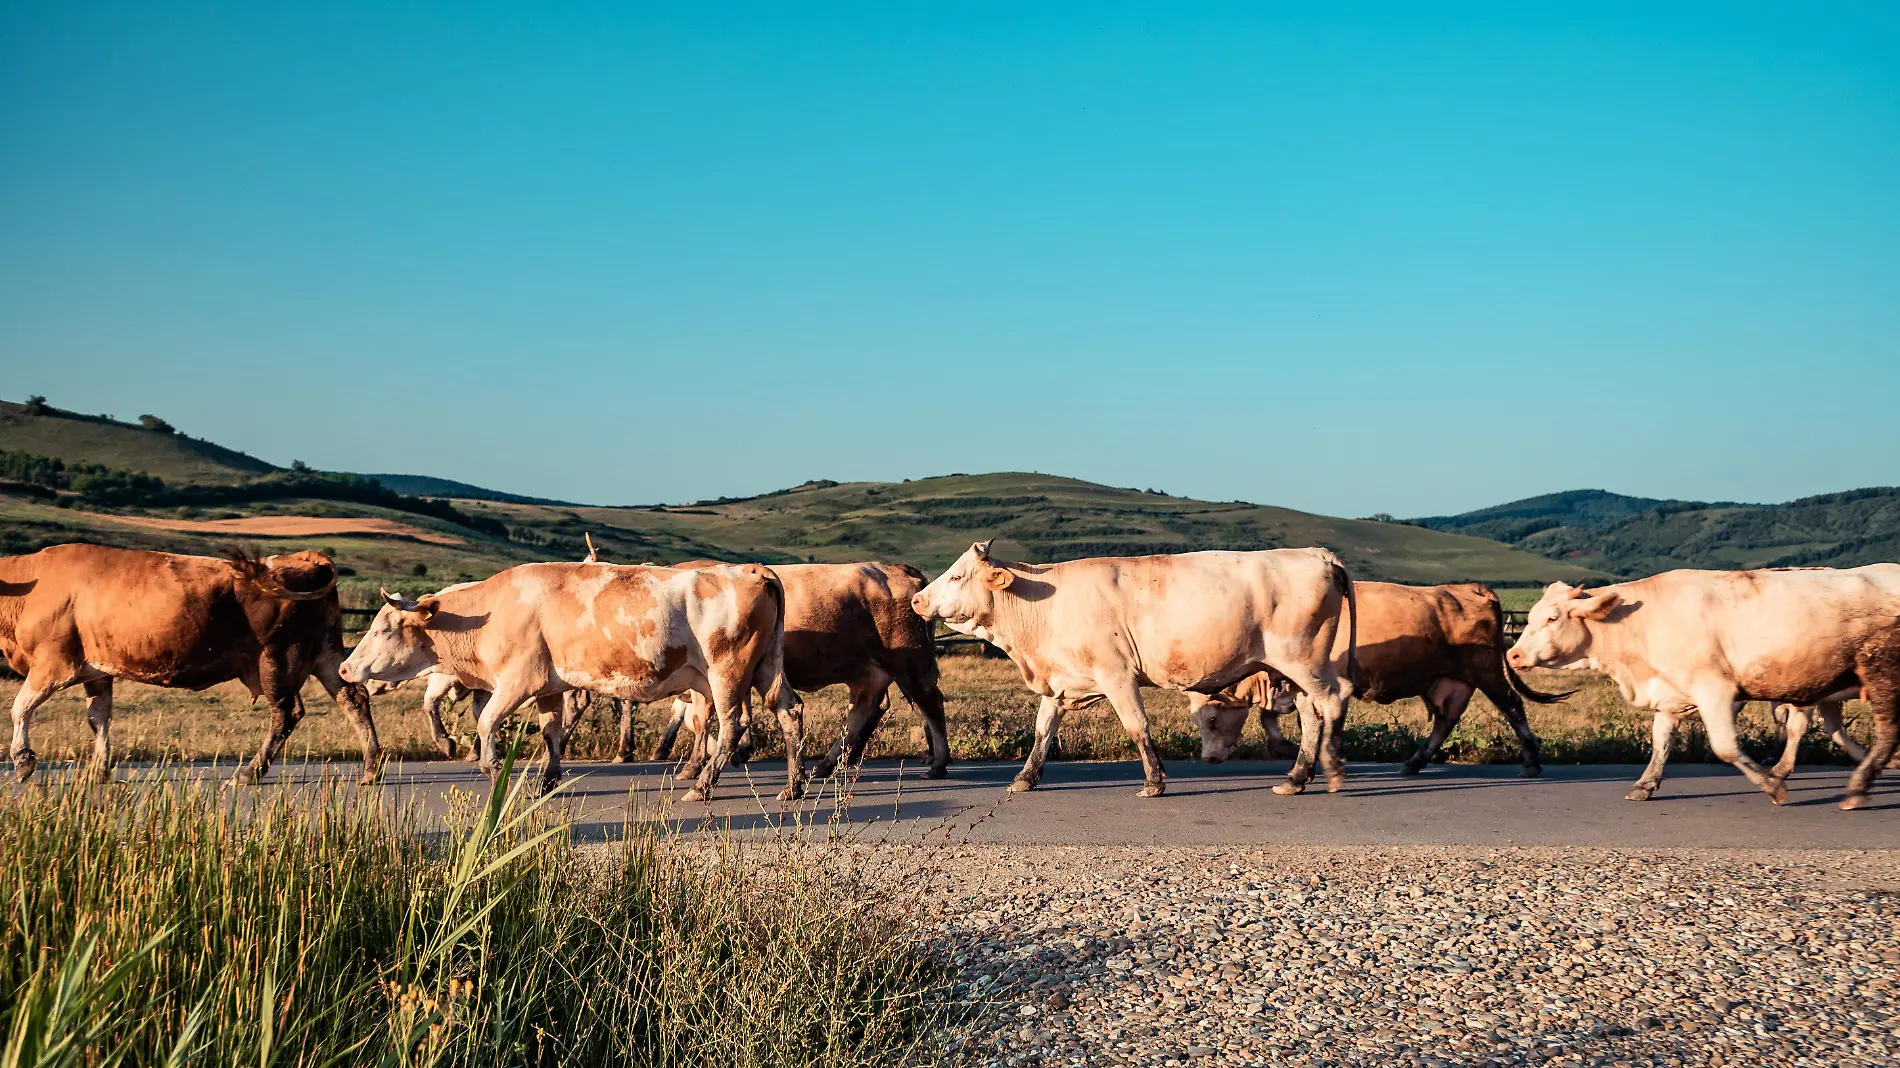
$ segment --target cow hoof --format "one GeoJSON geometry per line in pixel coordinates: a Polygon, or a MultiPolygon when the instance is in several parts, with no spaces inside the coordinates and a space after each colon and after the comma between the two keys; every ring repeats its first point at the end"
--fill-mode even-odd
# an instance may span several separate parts
{"type": "Polygon", "coordinates": [[[729,759],[729,763],[734,766],[743,766],[747,764],[754,754],[754,747],[750,745],[742,745],[734,748],[729,759]]]}
{"type": "Polygon", "coordinates": [[[1785,785],[1779,782],[1775,782],[1772,787],[1767,791],[1772,802],[1778,806],[1786,803],[1788,794],[1785,785]]]}
{"type": "Polygon", "coordinates": [[[29,750],[23,750],[13,754],[13,758],[16,776],[19,782],[24,783],[32,777],[37,767],[37,755],[29,750]]]}
{"type": "Polygon", "coordinates": [[[1032,790],[1036,787],[1036,781],[1019,775],[1009,784],[1008,792],[1012,794],[1026,792],[1032,790]]]}
{"type": "Polygon", "coordinates": [[[612,759],[611,763],[616,764],[627,764],[635,762],[635,758],[633,754],[621,752],[615,755],[612,759]]]}
{"type": "Polygon", "coordinates": [[[1294,796],[1303,793],[1305,789],[1305,783],[1294,783],[1289,781],[1277,784],[1271,788],[1273,793],[1282,796],[1294,796]]]}
{"type": "Polygon", "coordinates": [[[1626,796],[1625,800],[1640,802],[1649,800],[1653,793],[1653,789],[1639,786],[1630,791],[1626,796]]]}
{"type": "Polygon", "coordinates": [[[1328,776],[1326,786],[1328,794],[1340,792],[1344,787],[1346,780],[1345,776],[1343,775],[1328,776]]]}
{"type": "Polygon", "coordinates": [[[444,758],[451,761],[457,759],[458,753],[458,747],[454,740],[449,739],[443,741],[438,745],[438,749],[444,758]]]}
{"type": "Polygon", "coordinates": [[[695,788],[682,795],[681,801],[691,803],[703,802],[707,800],[708,795],[705,791],[698,788],[695,788]]]}
{"type": "Polygon", "coordinates": [[[1543,774],[1543,768],[1539,765],[1527,765],[1521,770],[1520,778],[1540,778],[1543,774]]]}
{"type": "Polygon", "coordinates": [[[477,765],[477,769],[487,776],[491,782],[498,780],[500,773],[500,766],[495,764],[481,763],[477,765]]]}
{"type": "Polygon", "coordinates": [[[812,773],[815,778],[822,779],[830,779],[835,773],[838,766],[836,762],[828,760],[824,760],[815,765],[812,773]]]}
{"type": "Polygon", "coordinates": [[[86,777],[89,782],[96,785],[107,785],[113,781],[111,766],[95,766],[88,769],[86,777]]]}
{"type": "Polygon", "coordinates": [[[1851,811],[1859,809],[1863,807],[1866,799],[1864,795],[1849,795],[1840,804],[1840,809],[1844,811],[1851,811]]]}
{"type": "Polygon", "coordinates": [[[1401,766],[1400,771],[1401,775],[1416,775],[1422,772],[1424,765],[1407,762],[1401,766]]]}
{"type": "Polygon", "coordinates": [[[1152,782],[1144,785],[1142,789],[1138,791],[1137,796],[1145,798],[1153,798],[1163,796],[1165,789],[1165,784],[1152,782]]]}
{"type": "Polygon", "coordinates": [[[777,799],[782,802],[793,802],[802,799],[805,792],[802,786],[788,786],[777,795],[777,799]]]}
{"type": "Polygon", "coordinates": [[[948,775],[947,766],[932,766],[926,772],[924,777],[927,779],[936,780],[946,779],[948,775]]]}

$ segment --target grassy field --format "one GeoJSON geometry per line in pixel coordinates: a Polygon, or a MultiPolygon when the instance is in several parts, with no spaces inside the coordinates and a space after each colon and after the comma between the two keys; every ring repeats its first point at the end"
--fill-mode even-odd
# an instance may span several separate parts
{"type": "MultiPolygon", "coordinates": [[[[262,738],[263,716],[235,683],[194,694],[121,682],[114,712],[114,749],[128,759],[237,759],[255,750],[262,738]]],[[[1548,762],[1638,762],[1648,759],[1650,716],[1629,709],[1606,678],[1580,673],[1533,671],[1527,681],[1545,691],[1584,688],[1561,705],[1528,707],[1548,762]]],[[[955,760],[1022,759],[1032,739],[1036,701],[1008,662],[956,655],[942,660],[952,752],[955,760]]],[[[1408,757],[1429,724],[1422,702],[1410,700],[1386,706],[1355,702],[1348,717],[1347,752],[1350,759],[1392,761],[1408,757]]],[[[314,682],[304,692],[309,714],[285,750],[290,758],[352,758],[360,754],[354,732],[314,682]]],[[[414,683],[373,702],[381,738],[391,754],[406,759],[437,759],[419,705],[421,686],[414,683]]],[[[1517,762],[1516,738],[1480,694],[1443,750],[1451,762],[1517,762]]],[[[77,689],[55,696],[36,715],[34,745],[44,759],[74,759],[91,745],[77,689]]],[[[1064,756],[1079,759],[1129,759],[1135,755],[1112,712],[1100,706],[1068,717],[1060,739],[1064,756]]],[[[1182,695],[1166,691],[1143,691],[1157,743],[1168,760],[1198,759],[1198,741],[1182,695]]],[[[927,752],[920,717],[895,695],[892,712],[872,742],[872,757],[919,759],[927,752]]],[[[848,705],[842,686],[807,697],[807,745],[814,755],[839,734],[848,705]]],[[[599,710],[585,721],[569,750],[576,759],[609,759],[617,743],[617,727],[599,710]]],[[[1778,752],[1779,736],[1765,705],[1749,705],[1741,722],[1744,744],[1758,756],[1778,752]]],[[[639,714],[638,752],[648,754],[668,712],[662,704],[647,707],[639,714]]],[[[1697,724],[1678,733],[1677,752],[1686,760],[1710,760],[1706,740],[1697,724]]],[[[1810,762],[1845,759],[1818,734],[1808,737],[1802,758],[1810,762]]],[[[1869,732],[1864,703],[1848,705],[1849,730],[1865,743],[1869,732]]],[[[1256,721],[1249,725],[1240,757],[1261,758],[1265,740],[1256,721]]],[[[473,728],[464,706],[450,723],[452,731],[466,736],[473,728]]],[[[773,729],[762,733],[763,753],[782,756],[773,729]]],[[[0,701],[10,701],[19,684],[0,680],[0,701]]],[[[1289,737],[1298,736],[1291,716],[1284,725],[1289,737]]]]}
{"type": "Polygon", "coordinates": [[[324,788],[313,798],[267,788],[239,797],[174,778],[105,792],[59,782],[0,807],[0,897],[0,1015],[8,1034],[0,1063],[11,1066],[240,1064],[426,1066],[438,1065],[879,1066],[932,1061],[952,992],[951,972],[933,959],[904,888],[878,889],[812,838],[744,845],[711,836],[677,840],[638,822],[624,841],[580,852],[551,804],[524,806],[518,796],[469,797],[439,826],[382,804],[375,794],[324,788]]]}

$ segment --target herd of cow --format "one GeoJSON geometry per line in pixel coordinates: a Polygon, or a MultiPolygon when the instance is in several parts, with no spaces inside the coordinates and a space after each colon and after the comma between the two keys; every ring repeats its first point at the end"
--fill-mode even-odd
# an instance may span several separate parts
{"type": "Polygon", "coordinates": [[[1529,614],[1524,632],[1507,650],[1498,598],[1480,585],[1417,587],[1352,581],[1335,554],[1321,548],[1088,559],[1045,565],[1003,561],[978,542],[932,582],[913,567],[880,563],[616,565],[599,562],[591,545],[583,562],[526,564],[415,599],[390,594],[354,650],[345,650],[334,563],[316,552],[220,559],[69,544],[0,560],[0,652],[24,681],[14,700],[11,757],[22,781],[33,775],[32,711],[56,691],[83,685],[94,742],[91,775],[109,778],[113,680],[198,689],[238,679],[269,706],[265,742],[232,781],[251,784],[266,772],[304,712],[298,692],[313,675],[346,712],[362,738],[366,782],[378,777],[383,760],[368,702],[371,691],[429,675],[428,709],[439,746],[454,756],[437,700],[460,688],[474,697],[480,765],[498,770],[497,730],[520,705],[535,701],[546,751],[545,783],[558,781],[575,692],[643,703],[672,698],[691,739],[686,800],[706,799],[750,728],[753,707],[771,709],[785,737],[789,801],[804,789],[802,692],[844,683],[852,696],[845,730],[815,771],[822,777],[859,760],[895,686],[924,716],[933,778],[946,775],[949,750],[932,633],[936,621],[1002,649],[1040,700],[1032,751],[1010,790],[1033,789],[1065,713],[1105,699],[1141,755],[1149,798],[1166,789],[1140,692],[1144,685],[1186,691],[1207,761],[1225,760],[1254,708],[1279,746],[1278,714],[1298,713],[1301,738],[1281,794],[1300,794],[1318,762],[1332,791],[1345,783],[1342,730],[1348,700],[1424,699],[1434,728],[1404,769],[1416,773],[1434,756],[1476,692],[1483,692],[1510,722],[1522,744],[1525,775],[1540,773],[1539,751],[1521,702],[1562,700],[1524,685],[1517,668],[1586,668],[1610,675],[1630,705],[1655,712],[1653,759],[1629,797],[1646,800],[1660,783],[1675,726],[1697,712],[1714,751],[1780,803],[1810,711],[1818,710],[1832,736],[1858,760],[1842,808],[1858,808],[1900,742],[1900,564],[1727,572],[1683,570],[1589,590],[1554,582],[1529,614]],[[1783,757],[1765,770],[1737,748],[1734,712],[1750,699],[1786,706],[1789,728],[1783,757]],[[1841,703],[1858,696],[1871,705],[1874,745],[1862,750],[1841,729],[1841,703]]]}

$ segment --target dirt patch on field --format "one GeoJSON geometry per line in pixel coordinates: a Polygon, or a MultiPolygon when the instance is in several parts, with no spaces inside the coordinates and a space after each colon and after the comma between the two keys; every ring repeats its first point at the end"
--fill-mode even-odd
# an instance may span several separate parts
{"type": "Polygon", "coordinates": [[[191,520],[92,514],[90,518],[185,533],[256,537],[309,537],[339,535],[369,535],[402,537],[440,545],[464,545],[463,539],[424,530],[417,527],[380,518],[335,518],[300,516],[267,516],[219,520],[191,520]]]}

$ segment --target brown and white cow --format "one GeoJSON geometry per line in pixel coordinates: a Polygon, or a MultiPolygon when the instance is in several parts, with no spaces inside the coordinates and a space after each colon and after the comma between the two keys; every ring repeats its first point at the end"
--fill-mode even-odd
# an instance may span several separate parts
{"type": "Polygon", "coordinates": [[[237,555],[228,560],[70,543],[0,560],[0,653],[25,680],[13,704],[12,760],[21,781],[31,777],[38,760],[29,743],[32,712],[52,694],[75,684],[84,686],[93,741],[91,776],[102,782],[111,777],[110,721],[114,678],[195,690],[237,679],[268,703],[269,721],[263,745],[231,782],[249,784],[264,776],[303,714],[298,691],[313,674],[351,720],[363,745],[366,783],[379,777],[383,758],[364,689],[346,683],[338,671],[345,658],[334,564],[324,555],[307,551],[258,559],[237,555]]]}
{"type": "MultiPolygon", "coordinates": [[[[1433,715],[1433,730],[1401,768],[1405,774],[1416,774],[1432,761],[1464,713],[1474,692],[1483,692],[1507,720],[1521,742],[1525,777],[1542,774],[1537,740],[1529,727],[1521,697],[1548,704],[1570,696],[1543,694],[1527,686],[1504,661],[1503,613],[1496,593],[1478,584],[1460,584],[1423,587],[1364,581],[1354,583],[1358,671],[1354,696],[1381,705],[1412,697],[1421,697],[1433,715]]],[[[1297,689],[1271,672],[1261,672],[1213,695],[1188,694],[1190,713],[1201,734],[1203,759],[1218,764],[1232,754],[1251,709],[1261,708],[1263,722],[1277,726],[1277,714],[1296,710],[1297,689]]]]}
{"type": "Polygon", "coordinates": [[[1513,667],[1582,667],[1610,674],[1631,706],[1655,710],[1653,760],[1628,798],[1645,801],[1660,783],[1674,725],[1690,712],[1699,712],[1715,754],[1735,766],[1779,803],[1787,796],[1781,777],[1763,770],[1737,747],[1734,711],[1740,702],[1760,700],[1806,706],[1844,699],[1856,690],[1873,708],[1875,743],[1851,776],[1843,809],[1860,808],[1875,778],[1900,745],[1900,564],[1877,564],[1853,569],[1773,569],[1729,572],[1681,570],[1589,591],[1554,582],[1529,614],[1526,629],[1507,656],[1513,667]]]}
{"type": "MultiPolygon", "coordinates": [[[[856,767],[871,736],[888,709],[888,691],[893,682],[923,717],[930,753],[927,778],[945,778],[950,755],[931,623],[912,610],[911,601],[925,586],[924,574],[908,565],[867,562],[838,564],[771,564],[786,593],[785,672],[792,687],[807,694],[838,683],[849,687],[851,703],[843,735],[833,743],[814,772],[821,778],[830,776],[840,762],[856,767]]],[[[706,704],[690,693],[674,703],[674,715],[654,756],[663,760],[682,725],[694,736],[693,755],[680,774],[689,777],[707,753],[706,704]]],[[[696,561],[680,567],[708,566],[710,562],[696,561]]]]}
{"type": "Polygon", "coordinates": [[[787,740],[788,785],[783,797],[791,800],[802,793],[802,708],[783,676],[783,589],[769,570],[751,565],[694,570],[592,563],[541,563],[516,566],[472,585],[411,601],[384,593],[387,602],[341,668],[345,679],[402,681],[432,670],[453,674],[466,687],[490,692],[477,726],[483,767],[493,775],[499,768],[496,734],[499,722],[530,698],[536,700],[548,761],[544,783],[558,782],[565,732],[564,693],[579,688],[647,703],[693,689],[709,695],[726,733],[686,801],[706,798],[726,764],[740,714],[755,688],[776,713],[787,740]]]}
{"type": "Polygon", "coordinates": [[[912,600],[917,613],[989,642],[1010,655],[1030,689],[1042,696],[1034,746],[1011,791],[1034,788],[1061,718],[1068,710],[1106,697],[1142,757],[1146,781],[1140,796],[1161,796],[1166,776],[1151,738],[1139,687],[1212,692],[1262,669],[1273,669],[1304,691],[1302,747],[1287,781],[1273,789],[1286,794],[1301,793],[1322,750],[1329,790],[1338,790],[1345,780],[1338,733],[1351,692],[1352,640],[1338,644],[1338,631],[1352,622],[1352,587],[1345,568],[1330,551],[1315,548],[1086,559],[1045,566],[994,560],[988,542],[974,544],[912,600]]]}

